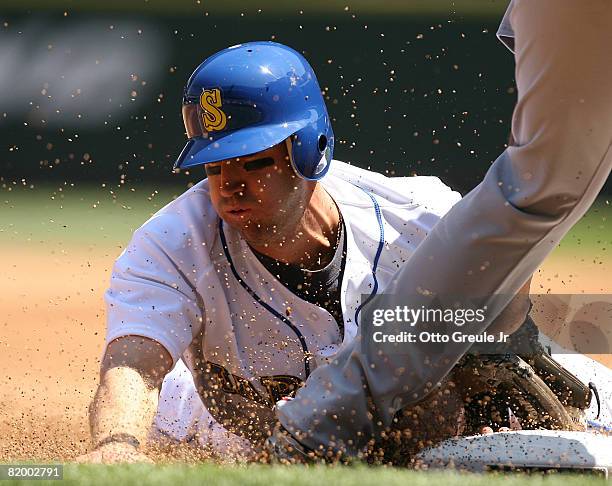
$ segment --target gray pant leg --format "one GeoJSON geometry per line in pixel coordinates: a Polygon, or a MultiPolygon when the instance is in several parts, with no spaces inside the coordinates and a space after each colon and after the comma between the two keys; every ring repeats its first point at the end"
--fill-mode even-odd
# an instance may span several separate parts
{"type": "MultiPolygon", "coordinates": [[[[485,329],[568,231],[589,208],[609,175],[612,164],[612,0],[516,0],[510,18],[516,37],[516,73],[518,100],[513,117],[512,128],[516,146],[509,147],[493,164],[482,182],[442,219],[385,291],[389,293],[415,294],[424,289],[439,295],[479,296],[498,293],[507,296],[490,302],[490,312],[480,328],[485,329]]],[[[424,367],[425,351],[415,343],[408,354],[396,355],[363,354],[359,334],[353,344],[342,350],[332,364],[315,370],[294,399],[279,410],[280,422],[312,449],[322,445],[340,448],[351,454],[357,454],[369,440],[390,424],[396,411],[420,399],[445,376],[469,346],[458,343],[441,355],[428,356],[430,365],[424,367]]],[[[405,305],[417,307],[422,303],[415,298],[415,302],[405,301],[405,305]]]]}

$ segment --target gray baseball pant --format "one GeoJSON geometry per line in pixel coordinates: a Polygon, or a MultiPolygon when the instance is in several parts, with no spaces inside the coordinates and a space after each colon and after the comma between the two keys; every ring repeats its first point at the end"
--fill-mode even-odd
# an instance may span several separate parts
{"type": "MultiPolygon", "coordinates": [[[[479,331],[487,327],[568,231],[590,207],[610,173],[612,160],[612,0],[515,0],[509,19],[515,34],[516,80],[519,95],[512,119],[512,132],[516,145],[508,147],[492,165],[482,181],[439,222],[384,292],[416,295],[424,289],[439,295],[461,294],[466,297],[499,294],[506,297],[491,300],[489,312],[479,331]]],[[[339,352],[333,363],[316,369],[294,399],[278,411],[281,423],[308,447],[333,447],[351,455],[358,454],[369,440],[390,425],[397,411],[422,399],[447,374],[468,348],[469,343],[445,347],[443,354],[429,356],[415,343],[407,354],[395,355],[362,352],[362,337],[359,333],[354,342],[339,352]],[[400,368],[409,373],[397,373],[400,368]]],[[[369,305],[378,305],[375,298],[369,305]]]]}

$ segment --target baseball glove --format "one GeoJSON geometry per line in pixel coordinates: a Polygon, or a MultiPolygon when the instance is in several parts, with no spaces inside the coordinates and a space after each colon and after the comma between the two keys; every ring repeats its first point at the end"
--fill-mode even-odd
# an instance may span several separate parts
{"type": "Polygon", "coordinates": [[[483,426],[491,426],[494,430],[500,427],[511,427],[512,418],[517,418],[521,429],[583,430],[583,410],[589,407],[591,399],[591,390],[552,358],[538,341],[538,330],[529,316],[520,329],[511,336],[510,342],[495,354],[483,354],[471,353],[462,358],[453,371],[452,378],[463,397],[466,415],[466,434],[479,433],[483,426]]]}

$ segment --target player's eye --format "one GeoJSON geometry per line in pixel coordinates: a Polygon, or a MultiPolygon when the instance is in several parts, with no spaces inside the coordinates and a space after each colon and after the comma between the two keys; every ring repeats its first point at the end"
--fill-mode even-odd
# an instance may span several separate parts
{"type": "Polygon", "coordinates": [[[219,164],[212,165],[210,164],[206,164],[205,167],[205,171],[207,175],[207,176],[216,175],[220,175],[221,171],[221,165],[219,164]]]}
{"type": "Polygon", "coordinates": [[[257,159],[245,162],[243,166],[246,171],[253,171],[261,169],[270,166],[274,165],[275,162],[274,158],[267,157],[265,158],[257,159]]]}

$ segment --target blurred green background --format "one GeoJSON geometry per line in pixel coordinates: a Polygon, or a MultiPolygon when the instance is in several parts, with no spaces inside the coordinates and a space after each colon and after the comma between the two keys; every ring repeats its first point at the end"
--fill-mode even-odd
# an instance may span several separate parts
{"type": "MultiPolygon", "coordinates": [[[[333,122],[336,139],[335,158],[391,175],[435,175],[464,194],[479,182],[489,165],[506,146],[515,94],[513,57],[494,36],[508,1],[504,0],[324,1],[245,1],[91,0],[67,1],[43,0],[3,0],[0,9],[0,209],[0,242],[33,244],[50,240],[87,244],[125,245],[132,230],[166,202],[202,178],[202,170],[173,174],[172,166],[185,141],[180,106],[183,86],[191,72],[205,58],[223,47],[250,40],[277,40],[302,51],[316,70],[333,122]]],[[[598,204],[561,246],[590,249],[604,256],[610,241],[609,209],[610,187],[609,182],[598,204]]]]}
{"type": "Polygon", "coordinates": [[[251,2],[194,0],[173,2],[159,0],[111,1],[4,0],[0,8],[0,129],[2,133],[0,182],[128,183],[159,182],[182,185],[199,180],[200,173],[171,174],[172,164],[185,142],[180,107],[183,86],[194,68],[206,57],[225,47],[250,40],[276,40],[303,52],[316,71],[328,105],[336,137],[335,158],[393,175],[434,174],[464,193],[473,187],[505,146],[515,95],[512,55],[494,37],[507,2],[502,0],[334,1],[251,2]]]}

